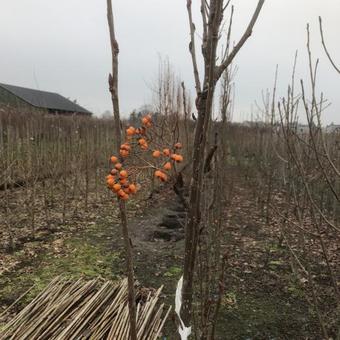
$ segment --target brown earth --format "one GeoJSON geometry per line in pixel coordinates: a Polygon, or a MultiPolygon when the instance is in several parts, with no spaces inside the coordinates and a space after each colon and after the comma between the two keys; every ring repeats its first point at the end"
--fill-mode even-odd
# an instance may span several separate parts
{"type": "MultiPolygon", "coordinates": [[[[320,332],[315,313],[311,310],[304,297],[303,290],[307,282],[297,282],[292,273],[292,263],[290,255],[286,247],[280,243],[279,227],[275,224],[268,225],[259,212],[256,200],[252,196],[247,185],[239,175],[237,171],[233,171],[233,197],[226,208],[226,216],[223,246],[229,263],[226,269],[226,291],[222,301],[222,308],[219,319],[218,339],[320,339],[320,332]]],[[[7,229],[1,225],[2,246],[0,254],[0,313],[30,287],[35,286],[18,304],[2,317],[3,323],[35,296],[54,276],[59,275],[74,277],[85,276],[90,278],[100,276],[113,279],[124,275],[124,254],[117,211],[106,192],[99,195],[90,195],[87,210],[82,203],[82,195],[78,196],[79,203],[69,202],[75,205],[74,213],[61,222],[60,208],[51,209],[49,223],[43,222],[43,204],[39,203],[37,208],[42,218],[37,217],[36,238],[30,239],[30,232],[27,228],[27,218],[20,215],[20,204],[12,208],[18,210],[18,219],[14,233],[15,247],[9,252],[7,229]]],[[[174,304],[174,295],[177,281],[181,275],[181,267],[183,260],[183,230],[180,225],[184,221],[182,208],[171,188],[166,187],[154,194],[152,198],[141,197],[128,203],[129,225],[135,255],[136,277],[142,286],[153,287],[164,285],[163,296],[167,304],[174,304]],[[168,227],[159,226],[163,223],[168,227]]],[[[174,325],[170,316],[164,332],[168,339],[174,339],[174,325]]],[[[20,188],[13,190],[11,194],[17,196],[20,203],[20,188]]]]}

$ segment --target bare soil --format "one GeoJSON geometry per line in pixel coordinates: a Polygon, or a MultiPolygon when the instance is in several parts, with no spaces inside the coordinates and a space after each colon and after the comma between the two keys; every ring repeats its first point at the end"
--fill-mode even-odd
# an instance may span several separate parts
{"type": "MultiPolygon", "coordinates": [[[[292,275],[291,260],[287,248],[280,245],[278,228],[272,225],[267,225],[245,183],[235,170],[231,175],[233,183],[233,197],[226,209],[224,250],[228,255],[228,265],[226,271],[226,291],[223,300],[218,329],[218,339],[320,339],[320,332],[315,313],[311,310],[304,297],[302,288],[305,283],[297,282],[292,275]]],[[[15,231],[15,248],[8,251],[8,237],[5,226],[1,225],[2,241],[0,256],[0,314],[24,292],[34,285],[32,290],[1,318],[3,323],[37,294],[55,275],[94,277],[101,276],[105,278],[114,279],[124,275],[124,254],[116,207],[106,193],[99,195],[90,195],[87,209],[81,204],[77,204],[73,214],[68,216],[62,223],[58,208],[52,213],[48,224],[41,222],[38,217],[35,239],[31,239],[23,221],[17,223],[15,231]]],[[[183,210],[175,195],[169,187],[164,187],[151,198],[140,197],[128,204],[131,237],[135,255],[136,277],[142,286],[153,287],[164,285],[163,296],[167,304],[174,304],[174,295],[177,282],[181,275],[181,267],[183,260],[183,210]]],[[[165,339],[175,339],[174,324],[170,316],[164,331],[165,339]]],[[[22,196],[18,187],[12,190],[12,195],[22,196]]],[[[43,217],[42,202],[38,209],[43,217]]]]}

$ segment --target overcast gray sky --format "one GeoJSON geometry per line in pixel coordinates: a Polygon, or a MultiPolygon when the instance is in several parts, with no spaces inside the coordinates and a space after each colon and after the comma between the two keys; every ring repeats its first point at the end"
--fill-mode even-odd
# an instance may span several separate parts
{"type": "MultiPolygon", "coordinates": [[[[0,82],[57,92],[72,99],[76,98],[80,104],[98,114],[111,108],[107,87],[107,76],[110,69],[110,54],[106,15],[106,0],[0,0],[0,82]]],[[[236,79],[235,119],[249,119],[250,106],[255,100],[260,101],[261,91],[272,86],[276,64],[279,64],[279,95],[283,95],[290,77],[295,49],[299,50],[297,77],[307,77],[306,52],[305,48],[306,38],[305,28],[308,21],[311,25],[312,43],[315,58],[320,57],[319,87],[333,104],[324,115],[325,122],[340,122],[340,76],[331,68],[322,51],[318,29],[318,15],[323,16],[326,40],[335,60],[340,61],[339,31],[340,0],[267,0],[251,38],[238,56],[236,62],[239,68],[236,79]]],[[[158,64],[158,55],[168,56],[175,69],[193,92],[192,68],[188,48],[189,38],[185,0],[113,0],[116,29],[120,47],[120,84],[121,108],[124,114],[151,101],[151,93],[148,86],[156,77],[158,64]]],[[[239,38],[256,4],[257,0],[234,0],[235,12],[233,37],[235,41],[239,38]]],[[[199,0],[193,0],[193,6],[198,5],[199,0]]],[[[196,26],[201,24],[197,15],[196,26]]]]}

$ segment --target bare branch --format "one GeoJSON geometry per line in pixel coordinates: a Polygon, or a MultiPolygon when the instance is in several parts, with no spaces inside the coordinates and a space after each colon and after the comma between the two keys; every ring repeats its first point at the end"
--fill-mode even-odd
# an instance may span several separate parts
{"type": "Polygon", "coordinates": [[[323,47],[326,54],[330,62],[336,71],[340,74],[340,68],[336,65],[331,56],[326,45],[324,37],[322,22],[322,19],[319,15],[319,25],[321,38],[323,47]]]}
{"type": "Polygon", "coordinates": [[[199,93],[201,92],[201,85],[198,68],[197,63],[196,53],[195,40],[195,26],[193,22],[192,13],[192,2],[191,0],[187,0],[187,7],[189,20],[190,30],[190,38],[189,49],[192,59],[193,66],[194,72],[195,84],[196,92],[199,93]]]}
{"type": "Polygon", "coordinates": [[[203,46],[206,41],[208,27],[207,23],[209,14],[207,6],[207,4],[206,0],[201,0],[201,13],[202,17],[203,31],[203,46]]]}
{"type": "Polygon", "coordinates": [[[226,4],[225,4],[223,8],[223,12],[226,10],[229,5],[231,1],[232,0],[228,0],[226,4]]]}
{"type": "Polygon", "coordinates": [[[231,7],[231,12],[230,17],[228,30],[227,35],[227,42],[226,46],[222,60],[226,60],[229,54],[230,49],[231,35],[233,20],[234,10],[234,6],[231,7]]]}
{"type": "Polygon", "coordinates": [[[248,26],[246,30],[240,40],[236,45],[232,51],[228,56],[222,63],[221,65],[216,68],[215,81],[218,81],[223,73],[224,70],[229,66],[240,50],[245,43],[251,35],[255,24],[258,18],[262,8],[265,1],[266,0],[259,0],[257,6],[248,26]]]}
{"type": "Polygon", "coordinates": [[[115,126],[115,133],[117,141],[116,149],[119,155],[119,150],[121,143],[121,135],[120,112],[119,106],[118,85],[118,62],[119,46],[115,35],[114,20],[113,15],[112,4],[111,0],[107,0],[107,17],[109,29],[112,55],[112,74],[109,74],[109,80],[108,78],[109,85],[109,89],[111,94],[113,106],[115,126]]]}

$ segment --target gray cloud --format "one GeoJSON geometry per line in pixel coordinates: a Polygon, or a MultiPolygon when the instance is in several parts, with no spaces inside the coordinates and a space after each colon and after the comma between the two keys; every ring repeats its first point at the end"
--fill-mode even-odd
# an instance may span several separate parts
{"type": "MultiPolygon", "coordinates": [[[[58,92],[73,99],[77,98],[82,105],[99,114],[111,108],[110,99],[107,89],[107,75],[111,68],[109,42],[106,19],[106,0],[60,0],[56,1],[36,0],[1,0],[0,41],[1,45],[0,81],[7,83],[58,92]]],[[[340,47],[338,43],[338,16],[340,12],[340,2],[335,0],[267,0],[253,36],[237,58],[238,71],[236,79],[236,88],[235,119],[247,118],[251,103],[260,98],[261,90],[272,86],[276,63],[279,64],[279,94],[283,95],[289,82],[295,49],[299,50],[297,78],[307,76],[306,52],[305,48],[306,38],[305,27],[307,22],[311,23],[313,49],[315,58],[320,57],[319,86],[333,104],[325,114],[325,121],[340,121],[337,114],[340,104],[338,92],[340,78],[331,68],[322,51],[318,29],[318,14],[323,17],[328,45],[334,56],[340,62],[340,47]]],[[[151,93],[147,85],[156,77],[158,65],[158,54],[169,57],[175,68],[193,92],[193,82],[192,71],[188,49],[188,30],[185,0],[115,0],[114,7],[117,34],[120,45],[120,90],[122,111],[126,113],[150,101],[151,93]]],[[[256,0],[235,0],[236,11],[233,39],[239,38],[256,4],[256,0]]],[[[200,18],[196,10],[198,27],[200,18]]]]}

